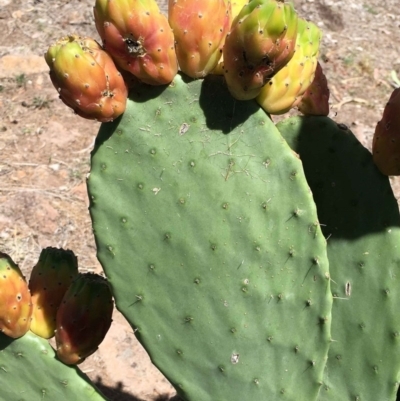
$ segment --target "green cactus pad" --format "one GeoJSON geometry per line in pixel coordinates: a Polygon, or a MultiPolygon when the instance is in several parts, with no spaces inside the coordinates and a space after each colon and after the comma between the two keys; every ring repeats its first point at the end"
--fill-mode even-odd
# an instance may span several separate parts
{"type": "Polygon", "coordinates": [[[91,383],[89,379],[76,367],[70,367],[57,360],[53,348],[47,343],[49,342],[29,332],[21,338],[14,340],[0,333],[0,380],[1,386],[0,401],[33,401],[37,400],[62,401],[103,401],[107,400],[91,383]]]}
{"type": "Polygon", "coordinates": [[[229,94],[221,77],[211,76],[202,81],[185,81],[179,75],[168,88],[138,86],[131,94],[126,113],[117,122],[102,124],[92,156],[92,166],[88,184],[91,214],[99,257],[113,290],[117,306],[130,323],[155,364],[173,384],[185,400],[196,401],[275,400],[310,401],[315,399],[320,388],[330,337],[331,298],[325,240],[318,225],[315,207],[299,161],[269,119],[253,101],[237,102],[229,94]]]}
{"type": "Polygon", "coordinates": [[[371,155],[345,126],[339,125],[326,117],[295,117],[278,124],[279,129],[292,148],[300,155],[309,184],[312,189],[324,235],[328,238],[328,255],[332,280],[331,287],[334,298],[332,313],[332,342],[322,388],[318,400],[325,401],[363,401],[394,400],[400,377],[400,222],[398,206],[391,189],[388,178],[381,175],[373,164],[371,155]]]}

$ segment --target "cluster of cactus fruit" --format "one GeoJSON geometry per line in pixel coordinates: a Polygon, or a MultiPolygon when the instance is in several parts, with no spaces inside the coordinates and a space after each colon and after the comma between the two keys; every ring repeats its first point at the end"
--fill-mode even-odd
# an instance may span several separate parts
{"type": "MultiPolygon", "coordinates": [[[[329,86],[318,59],[321,34],[316,25],[299,17],[291,4],[277,0],[169,0],[168,17],[161,14],[155,0],[95,0],[94,17],[102,46],[93,39],[70,35],[51,46],[45,56],[52,81],[64,103],[82,117],[103,121],[91,157],[91,172],[87,181],[91,218],[99,258],[118,307],[155,363],[185,401],[265,400],[330,401],[360,401],[395,400],[400,379],[400,320],[398,310],[400,298],[400,213],[387,176],[400,173],[400,91],[395,89],[376,128],[372,156],[345,126],[329,119],[329,86]],[[302,114],[274,124],[270,115],[286,113],[296,107],[302,114]]],[[[32,297],[42,308],[30,324],[47,336],[55,329],[61,345],[71,342],[56,320],[63,309],[72,319],[63,328],[86,328],[93,319],[104,334],[111,320],[96,321],[97,314],[74,304],[75,296],[63,295],[70,308],[60,305],[55,322],[45,316],[58,308],[36,294],[41,289],[32,276],[32,297]]],[[[0,336],[0,365],[5,372],[14,360],[19,340],[4,342],[0,336]]],[[[58,347],[59,357],[68,363],[78,363],[82,356],[72,347],[58,347]]],[[[105,399],[85,381],[86,392],[62,399],[105,399]]],[[[52,400],[62,398],[48,379],[47,393],[52,400]]],[[[17,306],[25,326],[30,310],[17,306]]],[[[76,336],[76,343],[86,343],[87,332],[76,336]]],[[[23,389],[30,394],[40,394],[40,386],[23,389]]],[[[49,289],[62,276],[49,276],[49,289]]],[[[12,301],[6,308],[18,320],[12,301]]],[[[82,380],[75,370],[69,382],[82,380]]],[[[77,293],[85,285],[75,279],[77,293]]],[[[109,302],[103,317],[112,315],[109,302]]],[[[51,363],[41,361],[43,370],[51,363]]],[[[19,278],[13,286],[20,288],[19,278]]],[[[97,295],[104,300],[109,294],[97,295]]]]}
{"type": "Polygon", "coordinates": [[[56,353],[59,360],[68,365],[81,363],[85,358],[95,352],[98,346],[103,340],[112,322],[113,301],[110,289],[106,279],[97,274],[91,273],[82,274],[78,272],[77,258],[72,251],[53,248],[42,249],[38,262],[31,271],[29,282],[27,283],[21,271],[8,254],[0,253],[0,270],[1,274],[0,297],[0,331],[7,336],[15,339],[24,336],[29,331],[44,339],[55,337],[56,347],[56,353]]]}

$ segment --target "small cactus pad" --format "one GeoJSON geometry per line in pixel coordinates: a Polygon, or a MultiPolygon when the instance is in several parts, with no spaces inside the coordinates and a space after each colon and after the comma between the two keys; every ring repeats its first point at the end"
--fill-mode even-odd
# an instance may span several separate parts
{"type": "Polygon", "coordinates": [[[0,380],[1,386],[0,401],[32,401],[36,400],[61,401],[108,401],[105,397],[95,388],[86,375],[77,368],[67,366],[55,358],[55,353],[49,342],[29,332],[21,338],[14,340],[0,333],[0,380]]]}
{"type": "Polygon", "coordinates": [[[318,401],[363,401],[394,400],[399,382],[400,373],[400,222],[398,206],[391,189],[388,178],[381,175],[373,163],[371,154],[362,146],[347,127],[324,117],[295,117],[278,124],[279,129],[292,148],[299,154],[317,206],[318,214],[324,234],[328,239],[328,254],[333,298],[332,321],[332,339],[322,388],[318,397],[318,401]]]}
{"type": "Polygon", "coordinates": [[[88,180],[91,213],[99,258],[111,284],[118,308],[129,321],[154,362],[187,401],[236,401],[315,400],[320,387],[330,339],[331,299],[325,240],[319,228],[315,207],[299,160],[286,144],[270,120],[254,101],[238,102],[231,97],[220,76],[207,76],[205,80],[189,81],[178,75],[169,87],[138,86],[131,92],[127,111],[119,120],[101,127],[92,156],[91,174],[88,180]]]}

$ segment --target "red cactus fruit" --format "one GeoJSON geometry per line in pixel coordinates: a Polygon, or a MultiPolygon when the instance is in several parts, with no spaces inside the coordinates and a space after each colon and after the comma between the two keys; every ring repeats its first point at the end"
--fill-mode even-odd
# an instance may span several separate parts
{"type": "Polygon", "coordinates": [[[322,68],[319,62],[318,63],[315,71],[315,75],[313,81],[304,94],[293,107],[297,106],[299,111],[305,115],[312,115],[327,116],[329,113],[329,100],[330,92],[328,87],[328,83],[326,77],[323,72],[322,68]]]}
{"type": "Polygon", "coordinates": [[[400,88],[396,88],[392,93],[388,102],[385,107],[381,121],[378,122],[374,134],[372,147],[373,159],[374,162],[382,174],[390,176],[391,175],[400,175],[400,88]]]}
{"type": "Polygon", "coordinates": [[[18,338],[22,336],[29,330],[32,312],[32,306],[31,297],[28,286],[22,273],[18,266],[14,263],[10,256],[4,253],[0,252],[0,331],[6,335],[13,338],[18,338]]]}
{"type": "Polygon", "coordinates": [[[98,32],[103,42],[104,47],[121,69],[127,70],[145,83],[152,85],[162,85],[170,83],[176,75],[178,67],[174,44],[174,35],[166,17],[161,13],[155,0],[96,0],[94,11],[95,24],[98,32]]]}
{"type": "Polygon", "coordinates": [[[37,335],[47,339],[53,337],[56,326],[56,318],[57,310],[67,289],[78,274],[78,266],[77,259],[73,252],[69,250],[59,249],[50,247],[42,250],[38,261],[32,270],[29,282],[29,287],[31,294],[33,307],[32,320],[30,330],[37,335]]]}
{"type": "Polygon", "coordinates": [[[76,114],[88,119],[93,119],[103,122],[111,121],[121,115],[125,110],[128,91],[124,81],[111,58],[94,39],[70,35],[59,40],[49,48],[45,55],[45,59],[50,68],[50,77],[53,84],[58,91],[62,101],[74,110],[76,114]]]}
{"type": "Polygon", "coordinates": [[[193,78],[203,78],[215,68],[222,54],[222,49],[226,35],[230,27],[231,19],[231,5],[229,0],[169,0],[168,17],[169,23],[173,30],[175,39],[175,47],[180,69],[186,74],[193,78]]]}
{"type": "Polygon", "coordinates": [[[87,357],[96,351],[109,329],[112,321],[113,303],[111,291],[108,283],[106,279],[96,274],[90,273],[78,275],[65,294],[57,313],[55,338],[56,342],[56,350],[58,358],[63,362],[68,365],[81,363],[87,357]]]}

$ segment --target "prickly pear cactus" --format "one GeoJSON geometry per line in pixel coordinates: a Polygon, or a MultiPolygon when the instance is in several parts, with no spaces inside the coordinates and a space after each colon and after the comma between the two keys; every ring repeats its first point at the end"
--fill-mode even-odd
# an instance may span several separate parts
{"type": "Polygon", "coordinates": [[[0,332],[0,378],[1,382],[0,401],[22,401],[45,400],[54,401],[58,400],[91,401],[106,401],[107,399],[91,384],[89,379],[78,368],[66,366],[56,359],[54,350],[47,341],[29,332],[15,341],[0,332]]]}
{"type": "Polygon", "coordinates": [[[301,163],[283,140],[270,120],[254,101],[237,102],[229,94],[220,77],[210,76],[204,80],[189,81],[178,75],[169,87],[138,86],[131,93],[126,112],[121,119],[102,125],[92,155],[91,173],[88,182],[91,214],[99,258],[111,284],[118,308],[129,321],[154,362],[173,384],[184,399],[192,401],[279,400],[314,401],[320,389],[330,340],[331,298],[325,239],[321,233],[312,196],[304,177],[301,163]]]}
{"type": "Polygon", "coordinates": [[[308,182],[313,193],[323,231],[328,240],[328,255],[332,280],[331,287],[334,300],[332,312],[332,341],[322,387],[318,401],[352,400],[359,401],[394,400],[399,383],[400,371],[400,317],[398,307],[400,300],[400,222],[398,205],[393,195],[388,178],[383,176],[374,165],[370,154],[345,126],[339,125],[325,117],[295,117],[279,123],[278,128],[293,149],[300,155],[308,182]]]}

